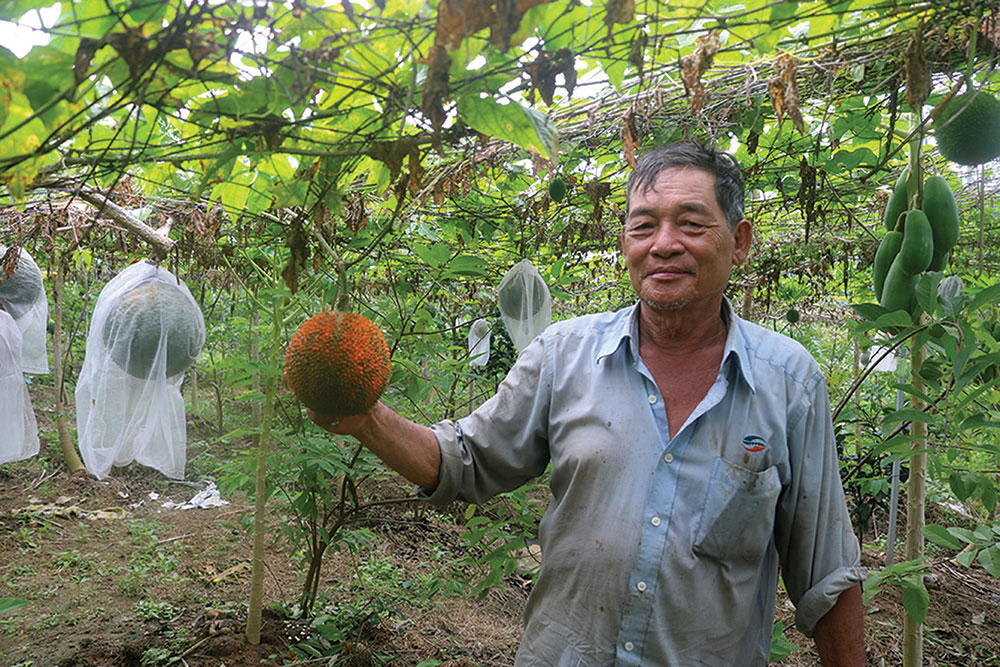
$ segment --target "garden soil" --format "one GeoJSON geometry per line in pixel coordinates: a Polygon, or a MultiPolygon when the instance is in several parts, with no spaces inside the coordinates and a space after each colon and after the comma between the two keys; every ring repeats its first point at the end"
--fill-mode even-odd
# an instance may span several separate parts
{"type": "MultiPolygon", "coordinates": [[[[323,665],[329,662],[291,648],[312,630],[271,603],[295,601],[305,570],[280,544],[267,547],[264,589],[265,610],[260,644],[250,644],[245,637],[246,607],[249,598],[252,542],[238,522],[251,506],[245,499],[228,498],[225,505],[203,509],[164,508],[166,501],[182,504],[198,490],[189,484],[173,482],[138,464],[116,469],[104,480],[66,474],[64,467],[28,461],[0,466],[0,596],[30,599],[30,604],[0,617],[0,666],[90,666],[113,667],[166,664],[205,667],[260,665],[323,665]]],[[[398,665],[509,666],[520,635],[520,617],[531,581],[513,574],[481,600],[444,593],[406,605],[404,593],[396,597],[393,614],[373,615],[357,626],[339,654],[337,665],[398,665]]],[[[946,554],[931,561],[930,610],[925,623],[925,665],[1000,665],[1000,583],[978,567],[964,568],[946,554]]],[[[428,573],[428,545],[455,555],[462,553],[460,513],[421,512],[414,504],[388,505],[371,525],[378,552],[410,581],[428,573]]],[[[898,589],[887,587],[867,605],[866,634],[870,665],[901,665],[902,612],[898,589]]],[[[350,583],[364,554],[331,553],[324,560],[323,582],[326,589],[344,591],[343,604],[352,602],[350,583]]],[[[799,647],[780,664],[799,666],[819,664],[810,641],[791,629],[786,638],[799,647]]],[[[779,594],[778,619],[791,626],[794,610],[779,594]]],[[[885,554],[865,548],[865,565],[880,567],[885,554]]],[[[40,412],[42,431],[54,430],[40,412]]]]}

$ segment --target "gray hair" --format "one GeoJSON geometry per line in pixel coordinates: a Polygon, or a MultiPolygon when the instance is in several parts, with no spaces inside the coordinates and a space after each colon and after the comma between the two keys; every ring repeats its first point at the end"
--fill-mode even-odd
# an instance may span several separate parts
{"type": "Polygon", "coordinates": [[[627,182],[626,199],[626,213],[628,209],[631,194],[635,188],[649,189],[654,183],[657,176],[664,170],[679,167],[692,167],[704,170],[715,176],[715,192],[717,201],[726,217],[730,229],[734,229],[737,223],[744,218],[745,211],[744,196],[744,178],[741,170],[733,157],[729,153],[709,148],[699,143],[687,142],[665,144],[654,148],[642,155],[627,182]]]}

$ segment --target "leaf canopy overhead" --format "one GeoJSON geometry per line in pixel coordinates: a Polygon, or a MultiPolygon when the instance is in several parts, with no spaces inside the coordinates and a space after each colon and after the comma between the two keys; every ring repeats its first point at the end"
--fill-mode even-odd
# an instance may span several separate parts
{"type": "Polygon", "coordinates": [[[108,191],[127,178],[141,196],[220,205],[230,219],[216,224],[229,231],[255,216],[319,228],[333,241],[332,226],[356,230],[369,218],[392,213],[460,220],[482,218],[552,227],[577,224],[577,238],[593,237],[595,247],[607,247],[607,229],[620,213],[624,177],[637,152],[658,141],[694,137],[734,151],[748,175],[751,212],[763,231],[788,224],[827,245],[831,237],[865,239],[883,204],[876,190],[905,159],[904,141],[927,122],[930,108],[963,78],[989,91],[998,87],[991,63],[1000,40],[999,21],[978,2],[864,1],[818,2],[608,0],[604,2],[525,0],[394,0],[323,2],[92,0],[59,2],[41,14],[52,0],[0,1],[0,20],[54,16],[43,27],[50,40],[20,56],[0,47],[0,179],[14,204],[77,189],[108,191]],[[569,222],[553,222],[545,183],[558,174],[571,193],[559,210],[569,222]],[[931,93],[912,121],[906,93],[923,75],[931,93]],[[915,34],[922,36],[921,67],[906,55],[915,34]],[[978,35],[975,54],[968,53],[972,34],[978,35]]]}

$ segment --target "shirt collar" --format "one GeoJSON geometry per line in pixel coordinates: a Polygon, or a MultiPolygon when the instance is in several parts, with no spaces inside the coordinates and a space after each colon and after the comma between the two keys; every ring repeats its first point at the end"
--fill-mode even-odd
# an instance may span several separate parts
{"type": "MultiPolygon", "coordinates": [[[[728,372],[727,364],[735,365],[751,391],[756,391],[749,359],[748,342],[744,329],[745,323],[736,315],[728,298],[723,297],[722,316],[727,326],[727,335],[723,356],[723,368],[728,372]]],[[[599,347],[595,363],[599,363],[604,358],[613,354],[625,344],[630,351],[633,363],[639,358],[638,347],[638,322],[639,310],[638,301],[632,306],[621,311],[599,347]]]]}
{"type": "Polygon", "coordinates": [[[623,344],[631,350],[633,362],[638,359],[638,311],[637,302],[633,306],[625,308],[619,312],[605,335],[596,355],[595,363],[600,363],[603,358],[613,355],[623,344]]]}
{"type": "Polygon", "coordinates": [[[747,333],[745,329],[746,323],[736,315],[728,298],[723,297],[722,316],[727,326],[727,336],[723,356],[723,368],[728,371],[726,364],[735,365],[739,372],[747,384],[751,392],[755,392],[755,387],[750,360],[747,333]]]}

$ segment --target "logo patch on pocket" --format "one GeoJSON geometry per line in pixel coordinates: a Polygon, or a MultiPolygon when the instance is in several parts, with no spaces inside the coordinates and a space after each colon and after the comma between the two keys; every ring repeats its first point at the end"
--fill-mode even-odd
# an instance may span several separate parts
{"type": "Polygon", "coordinates": [[[767,445],[766,441],[761,436],[755,435],[748,435],[743,438],[743,445],[746,450],[750,452],[758,452],[764,450],[767,445]]]}

